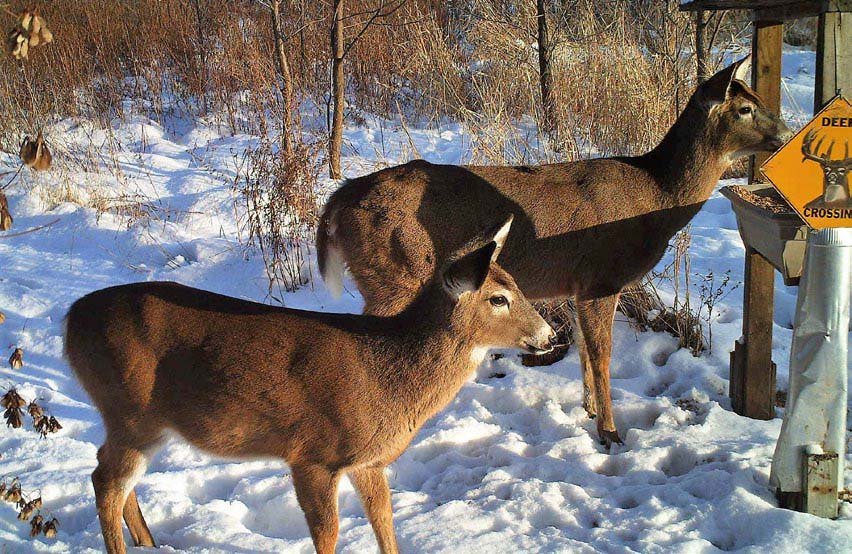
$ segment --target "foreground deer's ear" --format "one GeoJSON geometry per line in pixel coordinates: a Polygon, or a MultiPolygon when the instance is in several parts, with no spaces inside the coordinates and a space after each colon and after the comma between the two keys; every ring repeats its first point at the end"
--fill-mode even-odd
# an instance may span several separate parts
{"type": "Polygon", "coordinates": [[[734,81],[745,81],[751,65],[751,56],[749,55],[737,61],[718,72],[701,85],[699,90],[702,100],[706,105],[710,106],[724,102],[730,95],[730,90],[731,86],[734,81]]]}
{"type": "Polygon", "coordinates": [[[456,299],[460,298],[463,294],[477,291],[482,286],[488,273],[497,245],[496,241],[490,241],[485,245],[469,253],[450,263],[443,272],[443,284],[448,293],[456,299]]]}
{"type": "Polygon", "coordinates": [[[510,214],[506,220],[492,233],[492,241],[497,245],[492,256],[491,261],[494,262],[499,255],[507,238],[514,218],[513,214],[510,214]]]}

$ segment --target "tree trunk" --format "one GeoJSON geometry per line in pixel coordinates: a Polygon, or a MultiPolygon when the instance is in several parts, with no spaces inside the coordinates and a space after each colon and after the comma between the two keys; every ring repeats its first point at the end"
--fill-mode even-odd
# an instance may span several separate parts
{"type": "Polygon", "coordinates": [[[333,0],[334,9],[332,21],[331,38],[332,72],[332,90],[333,112],[329,148],[329,169],[331,179],[342,179],[341,162],[341,157],[343,126],[343,116],[345,100],[344,95],[345,90],[343,66],[344,57],[343,28],[344,0],[333,0]]]}
{"type": "Polygon", "coordinates": [[[195,13],[196,25],[196,36],[198,51],[200,58],[197,75],[199,82],[199,94],[202,104],[202,109],[205,115],[209,113],[209,108],[207,96],[207,85],[208,51],[206,42],[205,31],[206,24],[205,15],[205,7],[201,6],[200,0],[194,0],[192,4],[195,13]]]}
{"type": "Polygon", "coordinates": [[[553,76],[551,66],[551,59],[553,49],[546,16],[545,0],[537,0],[536,13],[538,25],[538,57],[540,73],[540,85],[542,101],[543,128],[549,135],[557,151],[561,142],[560,130],[554,94],[553,76]]]}
{"type": "Polygon", "coordinates": [[[304,23],[305,11],[305,0],[299,0],[299,14],[298,21],[300,50],[300,73],[303,77],[308,75],[307,69],[308,65],[308,61],[305,34],[305,29],[306,25],[304,23]]]}
{"type": "Polygon", "coordinates": [[[695,17],[695,48],[697,85],[703,84],[709,77],[708,73],[707,54],[708,56],[707,48],[705,44],[706,30],[709,20],[705,16],[703,10],[697,10],[695,17]]]}
{"type": "Polygon", "coordinates": [[[271,7],[272,23],[277,65],[282,78],[281,89],[283,104],[283,111],[281,135],[281,146],[286,155],[290,155],[292,151],[292,137],[293,127],[292,123],[293,91],[291,73],[284,49],[283,36],[281,30],[279,5],[281,0],[271,0],[271,7]]]}

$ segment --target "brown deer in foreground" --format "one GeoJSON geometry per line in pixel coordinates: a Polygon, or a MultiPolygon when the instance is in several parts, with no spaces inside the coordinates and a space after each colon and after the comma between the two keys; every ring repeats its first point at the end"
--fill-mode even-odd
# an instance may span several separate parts
{"type": "Polygon", "coordinates": [[[350,180],[334,193],[325,206],[318,233],[319,267],[329,288],[339,293],[347,265],[365,301],[365,312],[386,315],[398,312],[416,296],[452,251],[496,213],[514,213],[515,221],[500,261],[515,278],[522,291],[531,299],[575,297],[584,388],[584,407],[597,421],[598,434],[604,443],[620,442],[612,414],[609,375],[613,317],[621,290],[647,274],[662,257],[671,237],[691,220],[711,194],[720,177],[735,159],[762,151],[776,150],[792,135],[781,119],[765,107],[760,97],[743,82],[748,65],[744,59],[719,72],[697,89],[682,113],[657,148],[642,156],[597,159],[539,166],[461,166],[435,165],[419,160],[350,180]]]}
{"type": "Polygon", "coordinates": [[[165,430],[174,431],[195,446],[220,457],[279,457],[289,462],[298,500],[305,514],[317,552],[333,554],[338,533],[337,486],[340,475],[347,473],[360,497],[383,553],[396,553],[389,488],[383,469],[403,452],[422,424],[449,402],[480,363],[487,347],[521,348],[531,352],[549,351],[556,335],[521,293],[511,276],[494,263],[508,232],[511,217],[497,232],[485,232],[446,261],[435,280],[425,286],[409,307],[390,317],[318,313],[267,306],[170,283],[142,283],[99,290],[73,303],[66,320],[65,352],[71,366],[102,415],[107,435],[92,477],[104,540],[108,554],[125,553],[121,524],[122,514],[135,545],[155,546],[133,491],[150,457],[163,442],[165,430]]]}

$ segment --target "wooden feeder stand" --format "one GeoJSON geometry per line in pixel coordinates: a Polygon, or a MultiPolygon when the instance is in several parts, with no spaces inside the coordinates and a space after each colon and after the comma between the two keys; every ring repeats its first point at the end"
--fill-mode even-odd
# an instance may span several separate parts
{"type": "MultiPolygon", "coordinates": [[[[784,20],[815,16],[819,18],[814,105],[814,114],[839,92],[852,93],[852,0],[695,0],[680,6],[685,11],[750,10],[754,27],[752,43],[752,86],[763,98],[768,108],[780,113],[781,64],[784,20]]],[[[745,260],[743,334],[731,354],[731,395],[733,408],[739,414],[758,419],[772,419],[775,415],[775,365],[771,359],[772,330],[774,306],[774,270],[781,270],[788,284],[796,284],[795,260],[790,263],[789,241],[805,240],[798,230],[779,228],[776,239],[759,240],[745,228],[755,229],[756,225],[745,213],[746,208],[733,202],[746,249],[745,260]]],[[[758,189],[759,167],[769,155],[761,154],[752,157],[748,188],[758,189]]],[[[768,228],[782,226],[792,228],[794,224],[752,213],[751,219],[764,218],[768,228]]],[[[792,246],[799,250],[804,253],[803,246],[792,246]]]]}

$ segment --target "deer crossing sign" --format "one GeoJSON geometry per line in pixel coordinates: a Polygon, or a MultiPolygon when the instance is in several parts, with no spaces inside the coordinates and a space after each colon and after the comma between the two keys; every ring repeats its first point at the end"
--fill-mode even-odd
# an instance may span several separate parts
{"type": "Polygon", "coordinates": [[[837,96],[785,145],[762,165],[761,171],[810,227],[817,229],[836,227],[852,227],[852,198],[849,175],[852,170],[852,157],[849,152],[852,141],[852,104],[841,96],[837,96]]]}

